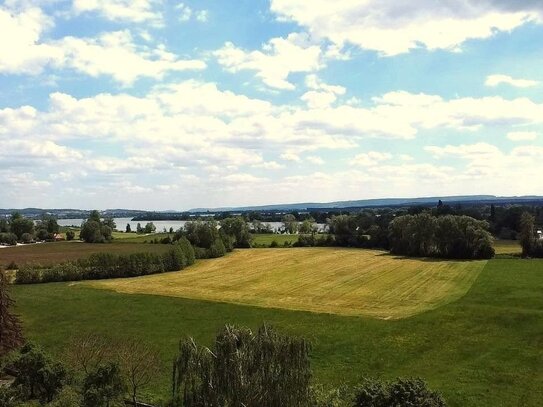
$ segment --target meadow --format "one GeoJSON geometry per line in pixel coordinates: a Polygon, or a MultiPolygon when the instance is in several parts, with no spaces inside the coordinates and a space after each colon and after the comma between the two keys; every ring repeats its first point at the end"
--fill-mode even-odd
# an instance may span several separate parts
{"type": "Polygon", "coordinates": [[[93,288],[79,284],[62,283],[12,287],[22,319],[27,337],[39,343],[57,356],[63,356],[67,344],[73,335],[97,332],[107,336],[140,338],[160,350],[163,362],[163,374],[150,386],[149,393],[158,397],[168,395],[171,361],[176,351],[178,340],[188,335],[203,343],[209,344],[218,328],[225,323],[234,323],[254,328],[264,322],[292,334],[304,336],[312,342],[312,363],[316,381],[330,385],[357,382],[366,376],[386,378],[419,376],[425,378],[431,387],[442,391],[450,406],[539,406],[543,397],[543,354],[541,350],[543,343],[543,260],[497,259],[488,262],[467,293],[456,301],[408,318],[392,320],[284,310],[144,294],[127,294],[93,288]]]}
{"type": "Polygon", "coordinates": [[[179,273],[168,273],[137,278],[89,282],[83,284],[129,294],[148,294],[237,303],[257,306],[348,315],[361,315],[389,319],[404,318],[456,300],[466,293],[487,261],[443,261],[401,258],[390,255],[383,251],[334,248],[294,248],[281,249],[238,250],[222,258],[210,260],[201,260],[195,265],[179,273]]]}
{"type": "Polygon", "coordinates": [[[293,244],[297,242],[299,237],[298,235],[280,234],[252,234],[253,238],[252,243],[256,246],[264,246],[269,247],[272,242],[275,241],[277,242],[279,246],[284,246],[285,243],[289,244],[293,244]]]}

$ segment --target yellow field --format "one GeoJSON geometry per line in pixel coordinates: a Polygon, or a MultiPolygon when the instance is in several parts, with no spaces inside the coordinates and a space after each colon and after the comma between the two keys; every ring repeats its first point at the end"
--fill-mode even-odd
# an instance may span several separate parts
{"type": "Polygon", "coordinates": [[[124,279],[80,283],[98,288],[115,290],[119,292],[170,296],[280,308],[347,315],[360,315],[388,319],[405,318],[458,299],[466,293],[485,265],[487,261],[474,261],[468,262],[397,258],[380,251],[353,249],[315,248],[300,248],[296,249],[275,249],[237,250],[224,258],[200,261],[193,266],[180,272],[124,279]]]}
{"type": "Polygon", "coordinates": [[[522,250],[519,241],[511,240],[495,240],[494,244],[494,248],[497,255],[504,254],[510,254],[512,255],[521,254],[522,250]]]}

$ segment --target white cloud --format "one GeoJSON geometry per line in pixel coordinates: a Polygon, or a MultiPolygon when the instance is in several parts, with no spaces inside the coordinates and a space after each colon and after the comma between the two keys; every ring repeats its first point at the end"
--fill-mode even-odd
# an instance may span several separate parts
{"type": "MultiPolygon", "coordinates": [[[[7,147],[0,159],[5,171],[16,163],[18,167],[39,161],[48,167],[46,181],[63,191],[77,183],[79,190],[71,192],[86,200],[92,192],[108,198],[102,205],[119,203],[112,192],[121,187],[136,193],[136,186],[159,193],[153,185],[179,185],[160,196],[175,197],[178,207],[188,202],[227,204],[255,203],[265,191],[274,188],[278,200],[306,200],[316,196],[331,200],[373,196],[405,195],[482,192],[474,186],[484,184],[485,193],[525,192],[538,187],[536,173],[541,170],[541,146],[519,146],[507,154],[489,143],[427,146],[425,158],[417,154],[417,160],[383,151],[360,151],[358,144],[370,138],[381,138],[393,140],[412,139],[424,131],[442,129],[471,132],[484,127],[501,133],[543,123],[543,106],[525,98],[462,98],[449,100],[433,95],[392,92],[369,100],[363,105],[313,108],[295,105],[274,105],[266,101],[223,90],[216,84],[189,80],[154,87],[140,96],[106,93],[80,99],[65,93],[52,93],[46,108],[25,107],[0,109],[0,144],[7,147]],[[295,174],[282,179],[282,171],[273,174],[273,179],[259,177],[263,170],[279,170],[289,165],[297,167],[304,163],[319,165],[325,160],[326,167],[311,176],[295,174]],[[346,169],[333,172],[338,167],[325,152],[336,149],[352,150],[353,158],[348,166],[343,159],[338,163],[346,169]],[[501,189],[495,179],[516,179],[531,176],[533,185],[509,183],[501,189]],[[75,148],[82,139],[87,147],[99,144],[111,151],[111,155],[75,148]],[[245,179],[250,187],[241,199],[238,191],[245,179]],[[288,190],[301,186],[303,190],[289,196],[288,190]],[[514,178],[506,173],[507,166],[514,166],[514,178]],[[225,173],[238,175],[224,180],[225,173]],[[487,185],[485,176],[493,181],[487,185]]],[[[45,181],[40,171],[28,167],[36,182],[45,181]]],[[[332,86],[308,79],[308,87],[332,86]]]]}
{"type": "Polygon", "coordinates": [[[202,23],[207,22],[208,18],[208,10],[198,10],[196,11],[187,5],[183,3],[179,3],[175,8],[180,12],[179,20],[183,22],[187,22],[194,18],[197,21],[202,23]]]}
{"type": "Polygon", "coordinates": [[[490,75],[486,78],[485,85],[490,87],[494,87],[498,86],[502,84],[506,84],[514,87],[525,88],[533,87],[539,85],[539,81],[524,79],[515,79],[510,76],[506,75],[494,74],[496,75],[490,75]]]}
{"type": "Polygon", "coordinates": [[[260,168],[268,170],[279,170],[285,168],[285,166],[276,162],[277,161],[268,161],[253,165],[254,168],[260,168]]]}
{"type": "Polygon", "coordinates": [[[536,140],[538,136],[538,132],[528,131],[515,131],[507,133],[507,138],[512,141],[531,141],[536,140]]]}
{"type": "Polygon", "coordinates": [[[541,21],[542,10],[538,3],[525,1],[513,4],[498,0],[485,0],[474,2],[451,0],[444,0],[437,2],[433,0],[419,0],[415,2],[401,3],[396,0],[339,0],[332,2],[325,0],[271,0],[271,11],[277,14],[280,20],[293,21],[305,28],[315,37],[328,39],[340,48],[347,44],[351,44],[389,56],[408,52],[413,49],[424,47],[429,50],[442,49],[457,51],[464,42],[470,39],[485,39],[501,31],[510,31],[530,21],[541,21]]]}
{"type": "Polygon", "coordinates": [[[106,19],[114,21],[127,21],[137,23],[150,22],[156,25],[160,25],[163,17],[158,11],[154,10],[155,3],[159,3],[155,0],[73,0],[73,10],[75,14],[94,12],[98,13],[106,19]]]}
{"type": "Polygon", "coordinates": [[[311,42],[308,36],[302,33],[291,33],[285,38],[273,38],[267,43],[263,45],[263,51],[247,51],[237,47],[229,41],[220,49],[213,52],[218,61],[224,68],[233,73],[245,70],[256,71],[256,76],[270,87],[279,89],[292,90],[296,87],[288,79],[289,73],[316,71],[322,67],[321,54],[321,48],[311,42]]]}
{"type": "Polygon", "coordinates": [[[392,160],[392,154],[383,152],[371,151],[371,152],[359,154],[353,158],[350,162],[350,166],[358,166],[367,167],[374,166],[382,162],[392,160]]]}
{"type": "Polygon", "coordinates": [[[40,43],[40,39],[45,32],[53,27],[53,20],[42,12],[39,8],[31,8],[19,13],[15,13],[0,7],[0,25],[2,33],[0,36],[0,72],[16,74],[38,74],[42,72],[44,66],[48,64],[57,64],[62,60],[63,56],[62,50],[47,44],[40,43]]]}
{"type": "Polygon", "coordinates": [[[186,60],[178,59],[176,55],[167,52],[162,45],[152,51],[144,51],[137,48],[130,33],[127,30],[103,34],[96,39],[86,38],[65,37],[60,41],[56,42],[57,46],[62,49],[65,55],[63,65],[94,77],[108,75],[124,85],[130,85],[139,78],[146,77],[161,79],[165,73],[172,71],[203,70],[207,65],[201,60],[186,60]]]}
{"type": "Polygon", "coordinates": [[[95,38],[80,38],[68,36],[58,40],[48,40],[43,38],[45,32],[53,26],[53,20],[36,7],[15,13],[0,7],[0,25],[3,34],[0,38],[0,72],[22,74],[39,74],[48,66],[56,68],[70,68],[93,77],[106,75],[126,86],[130,85],[142,76],[160,79],[168,72],[206,69],[206,63],[200,60],[184,60],[169,52],[161,45],[154,49],[136,45],[129,30],[104,33],[95,38]]]}
{"type": "Polygon", "coordinates": [[[286,160],[284,161],[300,162],[301,160],[301,159],[298,154],[291,152],[286,152],[282,154],[281,155],[281,159],[286,160]]]}
{"type": "Polygon", "coordinates": [[[317,156],[307,156],[306,159],[309,163],[316,165],[324,165],[325,163],[325,162],[321,157],[317,156]]]}
{"type": "Polygon", "coordinates": [[[301,99],[307,103],[308,107],[313,108],[325,108],[329,106],[337,100],[338,95],[342,95],[346,93],[346,87],[335,85],[329,85],[320,80],[315,74],[306,75],[305,84],[311,90],[302,95],[301,99]]]}

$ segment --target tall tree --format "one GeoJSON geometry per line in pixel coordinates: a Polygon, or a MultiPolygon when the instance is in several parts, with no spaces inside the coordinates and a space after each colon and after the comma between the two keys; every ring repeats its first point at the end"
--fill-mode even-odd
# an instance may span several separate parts
{"type": "Polygon", "coordinates": [[[174,362],[173,377],[173,399],[185,406],[288,406],[297,407],[307,405],[309,400],[310,367],[309,362],[309,345],[305,340],[282,335],[269,327],[263,326],[255,333],[248,329],[226,326],[218,334],[213,349],[201,348],[191,339],[181,342],[178,356],[174,362]]]}
{"type": "Polygon", "coordinates": [[[528,256],[531,254],[534,244],[534,229],[535,219],[533,215],[528,212],[524,212],[521,216],[520,223],[520,241],[522,248],[522,256],[528,256]]]}
{"type": "Polygon", "coordinates": [[[14,304],[14,300],[10,297],[8,280],[7,276],[3,270],[0,270],[0,357],[4,356],[8,353],[20,347],[24,342],[21,325],[19,318],[11,311],[14,304]]]}

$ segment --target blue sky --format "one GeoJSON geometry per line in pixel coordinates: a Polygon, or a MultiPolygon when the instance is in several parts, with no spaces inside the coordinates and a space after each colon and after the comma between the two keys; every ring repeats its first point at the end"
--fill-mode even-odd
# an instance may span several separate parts
{"type": "Polygon", "coordinates": [[[511,195],[541,194],[543,187],[543,68],[543,5],[530,0],[435,1],[425,0],[400,5],[396,0],[317,0],[217,1],[111,0],[6,0],[0,3],[0,150],[0,207],[50,207],[171,209],[389,197],[482,194],[511,195]]]}

